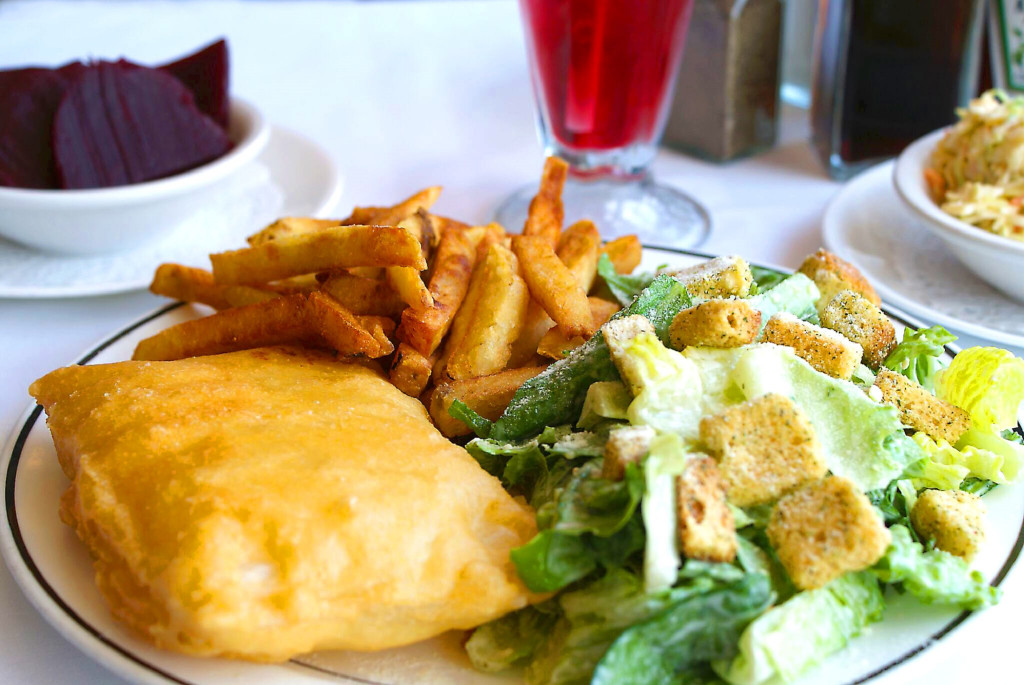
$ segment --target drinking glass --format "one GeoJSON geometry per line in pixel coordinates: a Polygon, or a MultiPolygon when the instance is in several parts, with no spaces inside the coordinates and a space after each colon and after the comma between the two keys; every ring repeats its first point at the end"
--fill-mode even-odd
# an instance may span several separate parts
{"type": "MultiPolygon", "coordinates": [[[[694,0],[520,0],[533,86],[538,108],[538,129],[546,154],[563,158],[571,167],[563,194],[566,223],[583,218],[593,219],[606,238],[633,233],[649,244],[685,246],[701,243],[711,227],[707,212],[690,197],[676,189],[653,182],[648,169],[662,134],[694,0]]],[[[511,230],[523,225],[535,184],[514,193],[498,210],[496,219],[511,230]]]]}

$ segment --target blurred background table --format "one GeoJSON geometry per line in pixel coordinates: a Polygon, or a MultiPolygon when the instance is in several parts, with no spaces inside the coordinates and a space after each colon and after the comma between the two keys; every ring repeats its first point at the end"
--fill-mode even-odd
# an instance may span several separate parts
{"type": "MultiPolygon", "coordinates": [[[[534,128],[534,109],[517,6],[512,0],[387,2],[61,2],[9,0],[0,4],[0,69],[27,64],[55,65],[77,57],[114,58],[124,55],[141,62],[162,62],[223,36],[230,40],[232,92],[256,104],[273,123],[298,131],[323,145],[336,160],[346,184],[335,215],[344,216],[354,204],[385,204],[433,183],[446,186],[437,211],[469,221],[485,221],[512,190],[538,177],[542,159],[534,128]]],[[[709,209],[714,227],[710,239],[697,249],[712,253],[740,253],[752,260],[793,267],[821,244],[820,221],[826,203],[840,186],[827,178],[809,146],[806,110],[782,107],[779,144],[766,154],[720,166],[664,151],[654,164],[654,174],[699,199],[709,209]]],[[[165,302],[145,291],[120,295],[76,300],[0,300],[0,424],[6,436],[30,401],[25,390],[33,379],[74,359],[95,342],[165,302]]],[[[0,572],[0,683],[122,682],[65,642],[30,606],[4,567],[0,572]]],[[[1018,568],[1007,580],[1008,595],[978,627],[969,622],[920,675],[936,685],[974,681],[1011,682],[1016,669],[1016,617],[1024,614],[1024,575],[1018,568]]]]}

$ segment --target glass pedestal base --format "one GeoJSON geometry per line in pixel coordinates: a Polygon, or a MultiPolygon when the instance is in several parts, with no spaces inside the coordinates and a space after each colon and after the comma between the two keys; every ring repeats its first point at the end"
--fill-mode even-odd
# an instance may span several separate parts
{"type": "MultiPolygon", "coordinates": [[[[581,219],[592,219],[605,240],[635,233],[645,245],[672,247],[692,247],[704,242],[710,231],[710,219],[706,210],[696,201],[684,193],[671,187],[655,183],[648,177],[641,180],[581,179],[570,177],[566,182],[562,197],[565,210],[565,227],[581,219]]],[[[495,219],[513,234],[520,232],[525,221],[530,201],[538,191],[535,183],[518,190],[496,210],[495,219]]]]}

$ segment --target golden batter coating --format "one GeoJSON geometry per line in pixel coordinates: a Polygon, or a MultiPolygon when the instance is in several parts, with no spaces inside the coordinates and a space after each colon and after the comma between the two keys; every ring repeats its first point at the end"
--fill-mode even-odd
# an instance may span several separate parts
{"type": "Polygon", "coordinates": [[[415,642],[452,629],[468,629],[525,605],[531,598],[509,560],[509,551],[535,535],[534,513],[514,499],[461,448],[445,440],[431,424],[422,405],[393,387],[375,367],[338,361],[331,354],[295,348],[265,348],[171,362],[131,362],[60,369],[35,382],[30,391],[45,408],[62,468],[72,482],[61,501],[61,515],[92,551],[98,585],[115,615],[158,646],[190,654],[277,661],[318,649],[377,650],[415,642]]]}

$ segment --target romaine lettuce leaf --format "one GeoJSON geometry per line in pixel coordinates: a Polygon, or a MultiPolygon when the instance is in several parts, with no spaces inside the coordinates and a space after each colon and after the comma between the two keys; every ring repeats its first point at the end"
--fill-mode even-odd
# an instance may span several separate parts
{"type": "Polygon", "coordinates": [[[751,290],[751,295],[762,293],[773,288],[781,282],[788,278],[791,274],[768,268],[754,265],[750,265],[751,274],[754,280],[751,290]]]}
{"type": "Polygon", "coordinates": [[[885,555],[870,571],[886,584],[899,584],[925,604],[948,604],[971,610],[980,609],[997,603],[1001,595],[1001,589],[989,586],[979,571],[972,571],[964,560],[938,549],[925,550],[923,546],[914,540],[908,528],[900,524],[890,527],[892,542],[885,555]]]}
{"type": "Polygon", "coordinates": [[[1024,361],[1003,349],[987,347],[972,347],[958,353],[948,368],[939,372],[936,377],[936,395],[966,411],[970,414],[973,429],[999,431],[1016,425],[1019,406],[1024,397],[1024,361]]]}
{"type": "Polygon", "coordinates": [[[903,375],[930,390],[934,390],[935,373],[944,367],[940,360],[944,352],[944,346],[955,341],[956,337],[941,326],[936,326],[914,330],[910,328],[904,330],[902,340],[890,353],[884,363],[886,367],[903,375]]]}
{"type": "Polygon", "coordinates": [[[923,450],[931,463],[931,468],[923,467],[924,474],[912,475],[915,487],[919,489],[927,487],[946,489],[959,488],[962,481],[968,477],[990,480],[999,484],[1007,484],[1019,481],[1024,470],[1024,446],[1008,441],[996,434],[973,428],[968,430],[955,447],[944,440],[936,440],[921,432],[915,433],[913,439],[923,450]],[[950,477],[947,482],[935,476],[940,468],[948,468],[950,477]],[[959,474],[959,478],[952,484],[955,474],[959,474]]]}
{"type": "Polygon", "coordinates": [[[842,648],[868,625],[881,619],[884,601],[876,580],[867,572],[845,574],[822,588],[799,593],[763,614],[748,626],[739,640],[739,654],[730,662],[715,662],[715,670],[732,685],[758,685],[771,682],[786,682],[795,678],[813,665],[842,648]]]}
{"type": "Polygon", "coordinates": [[[752,297],[748,298],[747,302],[755,309],[761,312],[762,318],[762,328],[775,313],[786,312],[799,318],[817,323],[818,319],[815,304],[820,295],[818,288],[811,279],[801,273],[796,273],[780,281],[770,289],[752,297]]]}
{"type": "MultiPolygon", "coordinates": [[[[520,440],[538,434],[544,427],[575,422],[579,417],[587,391],[594,382],[620,380],[601,331],[580,347],[575,349],[564,359],[551,364],[545,371],[524,383],[516,393],[503,414],[493,425],[489,437],[502,441],[520,440]]],[[[642,314],[652,323],[662,340],[667,340],[668,327],[677,312],[690,305],[690,299],[683,285],[670,276],[658,276],[632,304],[616,314],[614,318],[642,314]]]]}
{"type": "Polygon", "coordinates": [[[639,384],[641,388],[629,406],[627,416],[631,424],[652,426],[656,431],[677,433],[686,439],[694,439],[698,436],[703,394],[700,374],[696,365],[677,351],[668,348],[654,335],[648,333],[637,336],[626,346],[624,363],[629,364],[631,382],[639,384]]]}
{"type": "Polygon", "coordinates": [[[537,652],[525,671],[526,681],[532,685],[585,685],[591,682],[595,667],[618,637],[629,627],[642,622],[675,604],[736,582],[743,574],[728,564],[696,564],[688,562],[674,587],[652,593],[646,592],[641,578],[625,569],[610,569],[604,576],[580,588],[561,594],[556,600],[564,613],[548,639],[537,652]]]}
{"type": "Polygon", "coordinates": [[[645,587],[649,593],[674,585],[681,562],[677,540],[677,522],[675,498],[675,478],[685,470],[688,458],[681,439],[677,434],[667,433],[656,436],[643,463],[646,491],[641,507],[646,534],[646,544],[644,550],[644,569],[645,587]]]}
{"type": "Polygon", "coordinates": [[[539,606],[529,606],[476,628],[466,642],[465,648],[472,664],[477,670],[488,672],[499,672],[526,662],[531,659],[536,650],[547,639],[560,616],[556,606],[549,608],[550,601],[539,606]]]}
{"type": "Polygon", "coordinates": [[[729,659],[736,653],[738,639],[746,626],[769,607],[773,598],[768,578],[760,573],[747,575],[728,586],[679,601],[652,617],[625,630],[610,647],[597,666],[592,681],[592,685],[643,685],[677,682],[678,675],[714,660],[729,659]]]}
{"type": "Polygon", "coordinates": [[[563,486],[549,489],[543,481],[536,489],[532,502],[537,509],[537,521],[540,532],[528,543],[511,551],[510,555],[523,582],[534,592],[548,592],[557,590],[588,575],[612,555],[610,548],[635,547],[636,532],[627,528],[639,504],[644,488],[643,476],[637,465],[628,465],[623,481],[609,481],[600,477],[601,469],[600,460],[596,459],[568,472],[563,486]],[[597,544],[596,539],[611,539],[621,532],[623,539],[597,544]],[[542,502],[538,492],[550,493],[550,499],[542,502]]]}
{"type": "Polygon", "coordinates": [[[895,407],[876,403],[852,383],[821,374],[787,348],[767,343],[740,349],[732,376],[745,398],[751,399],[767,393],[776,393],[790,397],[808,417],[823,448],[828,466],[833,473],[848,478],[865,491],[884,487],[901,474],[907,465],[924,457],[923,451],[905,434],[895,407]]]}
{"type": "Polygon", "coordinates": [[[607,254],[601,254],[597,268],[598,273],[605,282],[611,292],[623,307],[629,306],[644,288],[650,285],[654,278],[652,274],[647,273],[627,274],[619,274],[607,254]]]}
{"type": "Polygon", "coordinates": [[[579,420],[577,422],[577,428],[590,428],[607,419],[627,420],[627,412],[633,397],[622,381],[600,381],[592,384],[587,391],[579,420]]]}

